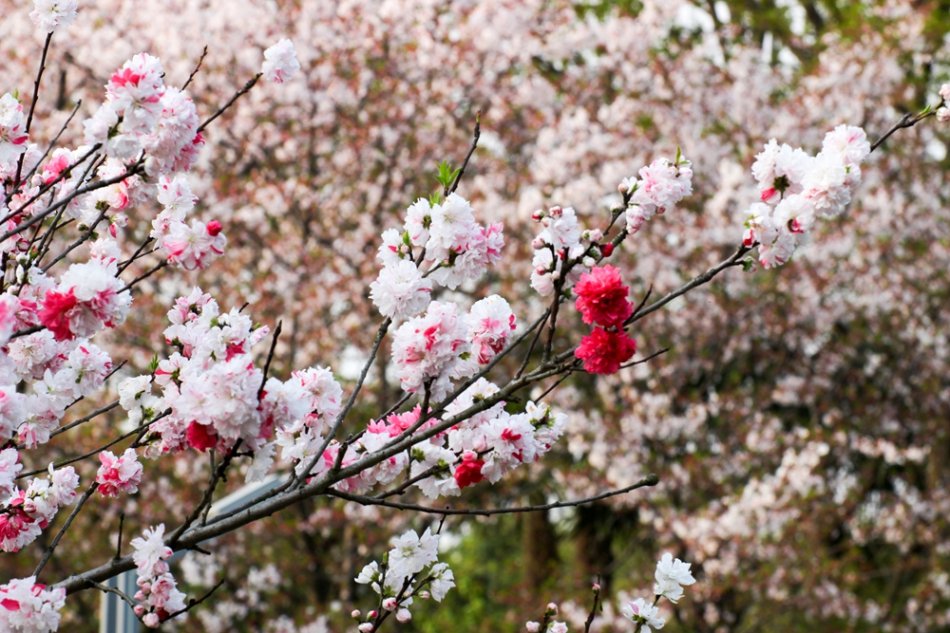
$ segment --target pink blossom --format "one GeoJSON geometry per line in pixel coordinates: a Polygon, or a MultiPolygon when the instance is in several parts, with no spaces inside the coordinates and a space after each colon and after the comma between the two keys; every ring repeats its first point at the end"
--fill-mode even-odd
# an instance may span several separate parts
{"type": "Polygon", "coordinates": [[[593,374],[611,374],[617,372],[622,364],[631,358],[637,350],[635,340],[630,337],[623,331],[608,331],[598,327],[593,329],[589,335],[584,337],[575,351],[575,356],[583,361],[584,370],[593,374]]]}
{"type": "Polygon", "coordinates": [[[581,276],[573,290],[577,296],[575,305],[580,312],[585,323],[609,327],[621,325],[633,313],[633,306],[628,299],[629,290],[622,280],[620,270],[613,266],[608,265],[594,268],[588,273],[581,276]]]}
{"type": "Polygon", "coordinates": [[[136,493],[142,477],[143,469],[142,465],[138,462],[135,449],[129,448],[119,457],[108,451],[104,451],[99,454],[100,466],[97,472],[96,481],[99,485],[98,491],[105,496],[112,497],[117,496],[120,491],[129,494],[136,493]]]}

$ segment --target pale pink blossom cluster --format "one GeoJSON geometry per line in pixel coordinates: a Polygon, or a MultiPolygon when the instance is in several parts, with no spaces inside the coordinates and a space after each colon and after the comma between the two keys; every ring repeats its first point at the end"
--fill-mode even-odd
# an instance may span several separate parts
{"type": "Polygon", "coordinates": [[[639,630],[645,633],[652,633],[652,631],[663,629],[667,620],[660,615],[660,611],[658,607],[641,597],[628,602],[621,606],[621,613],[628,619],[638,624],[639,630]]]}
{"type": "MultiPolygon", "coordinates": [[[[106,352],[84,338],[58,341],[50,330],[41,330],[10,341],[0,359],[0,437],[4,440],[15,438],[22,447],[31,448],[47,442],[51,434],[59,425],[66,408],[76,399],[90,395],[100,388],[112,369],[112,360],[106,352]],[[26,381],[26,390],[15,387],[21,381],[26,381]]],[[[37,322],[37,298],[25,287],[19,297],[4,295],[8,300],[0,303],[7,306],[16,301],[15,321],[17,330],[37,322]]],[[[76,310],[71,315],[81,317],[80,311],[76,310]]]]}
{"type": "Polygon", "coordinates": [[[61,611],[65,603],[66,591],[61,588],[48,588],[44,585],[36,582],[35,575],[27,578],[13,579],[0,587],[0,630],[10,633],[51,633],[59,629],[61,611]]]}
{"type": "Polygon", "coordinates": [[[575,210],[570,207],[553,206],[546,211],[538,210],[532,215],[532,219],[541,224],[542,229],[532,242],[533,251],[531,285],[543,297],[552,296],[558,283],[563,290],[571,287],[587,269],[594,264],[593,258],[584,257],[589,251],[590,244],[598,241],[602,236],[599,231],[583,231],[578,221],[575,210]],[[581,258],[587,260],[578,265],[567,266],[568,262],[581,258]],[[562,279],[565,270],[569,270],[566,279],[562,279]]]}
{"type": "MultiPolygon", "coordinates": [[[[51,284],[36,311],[35,320],[42,324],[60,341],[91,336],[104,328],[112,328],[124,321],[130,309],[132,298],[117,275],[117,265],[113,262],[108,264],[94,259],[87,262],[72,264],[55,285],[51,284]]],[[[29,308],[33,306],[24,306],[21,300],[21,307],[29,308]]],[[[42,283],[38,277],[34,282],[42,283]]]]}
{"type": "Polygon", "coordinates": [[[236,309],[222,313],[216,301],[196,287],[189,295],[178,298],[167,316],[171,324],[164,332],[165,341],[174,350],[171,355],[159,361],[154,372],[154,381],[139,376],[134,382],[124,382],[120,391],[122,404],[139,419],[150,418],[156,419],[149,428],[150,434],[161,441],[149,446],[146,454],[153,456],[191,446],[202,451],[212,448],[228,449],[239,440],[252,451],[263,445],[273,429],[265,426],[260,404],[263,373],[256,367],[250,354],[252,347],[268,333],[267,327],[255,328],[250,318],[236,309]],[[150,392],[154,383],[162,390],[161,397],[154,400],[150,392]]]}
{"type": "Polygon", "coordinates": [[[941,85],[938,93],[941,99],[941,101],[936,110],[935,114],[938,120],[943,123],[950,122],[950,83],[945,83],[941,85]]]}
{"type": "Polygon", "coordinates": [[[546,605],[544,622],[532,621],[526,622],[525,628],[528,633],[568,633],[569,629],[567,622],[557,620],[554,618],[560,615],[560,609],[557,603],[551,602],[546,605]]]}
{"type": "Polygon", "coordinates": [[[534,621],[526,622],[525,629],[529,633],[568,633],[569,629],[567,624],[564,622],[555,620],[548,623],[542,632],[541,623],[534,621]]]}
{"type": "MultiPolygon", "coordinates": [[[[294,372],[284,386],[297,391],[297,396],[290,402],[294,406],[303,406],[303,414],[293,418],[288,404],[288,413],[276,426],[276,443],[281,449],[281,458],[296,465],[296,472],[300,474],[316,453],[324,441],[324,437],[342,410],[342,388],[329,369],[322,367],[314,367],[304,370],[294,372]]],[[[272,402],[273,385],[268,383],[265,404],[272,402]]]]}
{"type": "Polygon", "coordinates": [[[664,553],[658,562],[655,571],[654,598],[652,602],[641,597],[623,602],[619,612],[628,620],[637,624],[637,631],[647,633],[664,628],[666,621],[657,605],[661,599],[665,598],[675,605],[684,595],[683,587],[692,585],[696,582],[690,571],[690,564],[674,558],[670,553],[664,553]]]}
{"type": "Polygon", "coordinates": [[[637,178],[625,178],[618,187],[627,202],[625,214],[627,232],[632,234],[638,232],[647,221],[656,215],[665,213],[692,192],[692,181],[693,173],[690,162],[678,152],[673,162],[663,157],[641,168],[637,178]]]}
{"type": "MultiPolygon", "coordinates": [[[[72,467],[66,467],[54,470],[51,464],[48,478],[33,478],[26,490],[13,487],[12,493],[0,507],[0,548],[5,552],[16,552],[36,539],[53,519],[61,507],[71,505],[75,500],[79,478],[72,467]]],[[[10,454],[6,453],[4,461],[9,463],[10,454]]],[[[7,472],[11,470],[8,465],[7,472]]]]}
{"type": "MultiPolygon", "coordinates": [[[[369,586],[381,599],[382,609],[394,613],[397,622],[407,623],[412,617],[410,609],[415,598],[430,599],[440,603],[451,588],[455,587],[454,574],[447,564],[438,561],[439,535],[428,529],[420,536],[412,529],[391,540],[391,548],[381,564],[375,561],[365,565],[354,581],[369,586]]],[[[374,631],[380,614],[376,609],[365,614],[354,610],[353,617],[361,622],[358,627],[359,632],[374,631]]]]}
{"type": "Polygon", "coordinates": [[[141,482],[144,467],[139,462],[134,448],[129,448],[117,457],[111,451],[102,451],[98,456],[100,463],[96,476],[96,481],[99,485],[97,491],[107,497],[115,497],[121,492],[132,494],[138,491],[138,487],[141,482]]]}
{"type": "Polygon", "coordinates": [[[261,71],[267,80],[279,84],[285,82],[301,69],[293,43],[290,39],[284,38],[264,51],[264,60],[261,71]]]}
{"type": "Polygon", "coordinates": [[[424,315],[407,320],[396,330],[393,340],[393,359],[402,388],[410,394],[426,389],[436,401],[446,396],[455,381],[473,375],[479,367],[488,364],[506,345],[516,325],[516,319],[507,302],[496,294],[475,303],[467,314],[454,303],[437,301],[430,304],[424,315]]]}
{"type": "Polygon", "coordinates": [[[818,218],[831,219],[843,213],[861,179],[860,163],[870,154],[870,145],[863,129],[854,126],[840,125],[825,135],[821,151],[815,156],[784,144],[780,145],[773,139],[757,157],[751,171],[759,184],[762,202],[754,203],[746,213],[748,217],[742,243],[748,247],[758,244],[760,264],[765,268],[780,266],[788,260],[813,228],[818,218]]]}
{"type": "Polygon", "coordinates": [[[26,132],[26,117],[22,105],[13,95],[6,93],[0,99],[0,175],[4,175],[14,170],[16,162],[27,149],[28,134],[26,132]]]}
{"type": "Polygon", "coordinates": [[[163,176],[159,179],[157,199],[164,208],[153,221],[151,234],[159,248],[163,249],[169,262],[187,270],[204,269],[213,261],[223,254],[227,242],[220,222],[216,220],[206,222],[193,219],[187,223],[186,218],[194,208],[197,198],[193,195],[185,174],[177,174],[173,176],[163,176]]]}
{"type": "Polygon", "coordinates": [[[77,17],[78,0],[33,0],[34,7],[30,14],[30,18],[43,33],[52,33],[55,29],[68,27],[77,17]]]}
{"type": "Polygon", "coordinates": [[[137,602],[133,610],[146,627],[155,628],[185,608],[184,595],[178,588],[174,577],[169,570],[167,560],[174,553],[164,542],[164,525],[160,523],[157,527],[145,529],[142,536],[132,540],[133,558],[138,575],[137,584],[139,589],[133,597],[137,602]]]}
{"type": "Polygon", "coordinates": [[[453,290],[463,283],[476,281],[493,265],[499,261],[504,242],[501,224],[482,225],[476,222],[470,202],[453,192],[442,202],[434,204],[428,200],[420,198],[408,208],[402,232],[390,228],[383,233],[377,259],[383,267],[375,281],[371,285],[371,298],[382,314],[398,321],[420,314],[428,306],[434,282],[453,290]]]}

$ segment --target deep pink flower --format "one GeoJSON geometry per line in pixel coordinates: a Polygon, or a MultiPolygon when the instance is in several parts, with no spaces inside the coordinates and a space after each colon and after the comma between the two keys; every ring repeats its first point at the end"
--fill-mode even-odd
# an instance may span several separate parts
{"type": "Polygon", "coordinates": [[[481,482],[484,478],[481,471],[484,465],[484,461],[479,458],[476,453],[467,450],[463,455],[462,460],[456,468],[454,473],[454,477],[460,489],[481,482]]]}
{"type": "Polygon", "coordinates": [[[630,359],[636,351],[636,342],[623,331],[609,332],[600,328],[594,328],[588,336],[584,337],[575,351],[575,356],[583,361],[584,370],[593,374],[611,374],[618,371],[622,363],[630,359]]]}
{"type": "Polygon", "coordinates": [[[77,305],[78,301],[72,288],[66,294],[50,290],[46,295],[41,309],[39,313],[39,318],[42,324],[53,333],[57,341],[69,340],[74,338],[67,313],[77,305]]]}
{"type": "Polygon", "coordinates": [[[218,436],[212,427],[208,425],[203,425],[193,420],[189,425],[186,431],[186,438],[190,446],[202,452],[215,447],[218,440],[218,436]]]}
{"type": "Polygon", "coordinates": [[[614,266],[607,265],[602,267],[595,268],[581,276],[574,289],[577,296],[575,304],[582,316],[585,323],[599,325],[605,327],[618,326],[633,313],[633,306],[628,300],[628,289],[621,279],[620,271],[614,266]]]}

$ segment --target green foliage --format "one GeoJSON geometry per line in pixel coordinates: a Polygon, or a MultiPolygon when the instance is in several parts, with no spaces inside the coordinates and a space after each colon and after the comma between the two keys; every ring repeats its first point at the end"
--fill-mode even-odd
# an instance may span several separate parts
{"type": "Polygon", "coordinates": [[[604,19],[613,11],[617,11],[619,14],[634,17],[639,14],[643,7],[642,0],[588,0],[575,3],[575,10],[579,17],[584,17],[590,14],[595,16],[599,19],[604,19]]]}
{"type": "Polygon", "coordinates": [[[457,168],[453,169],[451,165],[446,161],[441,161],[438,165],[436,179],[446,190],[450,187],[461,172],[461,168],[457,168]]]}

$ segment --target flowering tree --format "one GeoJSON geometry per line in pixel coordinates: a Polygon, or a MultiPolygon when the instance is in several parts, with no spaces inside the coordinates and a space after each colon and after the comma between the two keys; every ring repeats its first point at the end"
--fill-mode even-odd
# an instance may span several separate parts
{"type": "MultiPolygon", "coordinates": [[[[903,118],[871,145],[860,127],[841,125],[826,134],[815,154],[771,140],[757,156],[745,187],[760,200],[747,206],[745,229],[728,227],[736,247],[724,260],[655,299],[631,297],[626,268],[603,263],[692,194],[695,166],[682,155],[652,160],[635,175],[616,175],[618,194],[601,215],[553,205],[535,213],[530,266],[511,264],[537,295],[509,287],[525,308],[514,308],[498,293],[474,300],[486,275],[503,261],[505,226],[485,220],[461,193],[482,134],[477,122],[471,149],[457,167],[439,166],[439,190],[403,199],[404,216],[395,221],[352,208],[366,230],[393,224],[373,240],[377,264],[349,264],[350,281],[373,277],[368,294],[381,322],[347,393],[328,367],[289,370],[279,379],[273,364],[283,327],[258,326],[243,308],[224,308],[209,293],[185,288],[172,302],[160,339],[149,333],[145,349],[162,346],[149,366],[122,379],[116,395],[83,415],[72,414],[100,393],[107,378],[117,371],[104,339],[132,315],[133,293],[177,271],[213,269],[228,248],[222,221],[198,218],[191,183],[204,141],[244,95],[254,100],[258,83],[289,87],[300,68],[292,43],[283,39],[263,53],[263,65],[203,119],[187,90],[201,75],[197,66],[176,88],[156,57],[137,53],[111,74],[73,147],[59,145],[71,132],[72,115],[46,145],[35,144],[34,118],[53,38],[77,15],[75,3],[37,2],[31,17],[46,39],[29,101],[8,93],[2,98],[3,238],[4,427],[8,445],[1,454],[6,494],[1,547],[14,554],[39,541],[41,554],[31,575],[4,584],[1,616],[10,630],[55,630],[66,595],[96,588],[117,572],[136,568],[142,591],[126,598],[148,627],[174,619],[190,608],[166,562],[174,551],[201,551],[203,543],[312,498],[325,497],[442,517],[495,512],[493,508],[444,507],[435,501],[488,481],[493,484],[550,451],[567,428],[567,416],[547,402],[561,382],[579,373],[614,374],[653,359],[660,348],[636,358],[634,326],[731,268],[784,265],[823,219],[840,217],[858,190],[867,156],[897,131],[934,116],[946,121],[946,86],[933,106],[903,118]],[[211,458],[196,499],[130,541],[134,554],[126,556],[120,528],[114,553],[51,578],[47,571],[63,539],[84,509],[135,493],[162,464],[201,453],[211,458]],[[249,481],[277,472],[279,487],[228,515],[209,517],[208,509],[223,481],[240,467],[249,481]],[[81,432],[119,409],[126,419],[119,433],[103,424],[92,449],[50,462],[45,451],[60,434],[81,432]],[[392,400],[360,406],[369,372],[383,356],[399,386],[392,400]],[[77,471],[87,460],[100,463],[81,487],[77,471]],[[429,499],[426,503],[395,500],[411,488],[429,499]]],[[[361,631],[377,630],[390,615],[405,622],[416,598],[441,600],[454,583],[452,571],[436,557],[437,530],[398,536],[384,561],[365,567],[356,579],[379,595],[375,608],[354,613],[361,631]]],[[[655,594],[676,601],[693,578],[683,563],[664,557],[657,568],[655,594]]],[[[657,484],[654,476],[564,501],[496,511],[539,511],[588,504],[657,484]]],[[[653,604],[639,597],[623,607],[633,630],[664,626],[653,604]]],[[[788,458],[787,470],[807,466],[823,454],[818,443],[788,458]]],[[[596,183],[589,180],[570,192],[548,194],[566,200],[594,194],[596,183]]],[[[543,621],[528,628],[564,630],[551,608],[543,621]]],[[[555,31],[569,23],[566,13],[549,15],[555,31]]],[[[559,124],[585,130],[582,120],[559,124]]],[[[236,173],[254,169],[250,159],[236,173]]]]}

